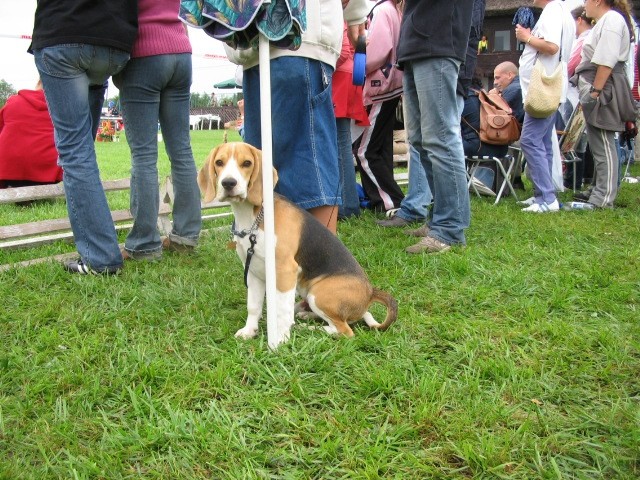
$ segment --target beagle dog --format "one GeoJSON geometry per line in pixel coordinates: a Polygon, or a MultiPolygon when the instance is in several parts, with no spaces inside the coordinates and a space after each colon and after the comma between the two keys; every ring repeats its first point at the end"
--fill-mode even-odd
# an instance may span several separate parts
{"type": "MultiPolygon", "coordinates": [[[[277,317],[277,329],[282,333],[282,340],[287,339],[298,307],[306,301],[312,312],[327,322],[326,331],[331,334],[337,333],[350,337],[355,335],[349,325],[363,318],[370,328],[385,330],[397,319],[397,301],[389,294],[373,287],[361,266],[340,240],[310,214],[278,194],[274,194],[274,211],[277,317]],[[388,312],[383,323],[379,324],[367,310],[373,302],[384,304],[388,312]],[[296,292],[302,299],[299,305],[295,305],[296,292]]],[[[255,337],[258,332],[258,322],[261,317],[265,295],[264,234],[262,218],[262,156],[259,150],[245,143],[225,143],[212,150],[198,176],[198,183],[207,203],[214,200],[230,202],[234,217],[233,232],[237,254],[245,265],[245,282],[248,288],[246,325],[236,333],[236,337],[247,339],[255,337]]],[[[277,181],[277,172],[273,169],[274,185],[277,181]]]]}

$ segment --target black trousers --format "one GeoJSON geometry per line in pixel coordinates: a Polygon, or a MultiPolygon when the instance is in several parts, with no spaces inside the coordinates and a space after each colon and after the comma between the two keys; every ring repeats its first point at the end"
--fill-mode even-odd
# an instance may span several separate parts
{"type": "Polygon", "coordinates": [[[367,107],[371,126],[365,128],[361,136],[356,139],[353,145],[353,151],[361,177],[363,189],[369,198],[372,209],[382,212],[399,207],[404,195],[394,178],[393,171],[393,133],[396,109],[400,97],[393,99],[367,107]]]}

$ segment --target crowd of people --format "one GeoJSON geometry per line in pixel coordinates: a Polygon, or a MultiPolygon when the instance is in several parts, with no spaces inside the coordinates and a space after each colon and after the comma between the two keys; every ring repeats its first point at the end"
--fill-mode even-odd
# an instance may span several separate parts
{"type": "MultiPolygon", "coordinates": [[[[477,93],[484,85],[472,81],[478,54],[489,53],[487,36],[481,32],[486,0],[381,0],[307,0],[306,25],[294,47],[270,46],[271,88],[274,165],[280,177],[275,190],[308,211],[335,234],[338,220],[360,214],[354,160],[371,208],[387,215],[377,223],[384,227],[404,227],[419,221],[418,228],[406,232],[420,240],[405,250],[409,253],[438,253],[466,244],[465,231],[471,222],[466,157],[473,155],[505,156],[508,145],[491,145],[480,140],[480,103],[477,93]],[[406,196],[393,177],[393,133],[400,115],[409,147],[409,184],[406,196]],[[356,42],[365,35],[367,46],[364,86],[352,83],[356,42]]],[[[65,197],[79,258],[64,264],[69,272],[83,274],[116,274],[126,261],[159,259],[164,249],[190,253],[197,245],[201,227],[200,200],[189,136],[189,96],[191,81],[191,47],[186,27],[179,20],[180,0],[115,0],[106,7],[87,0],[73,0],[74,7],[62,13],[53,0],[40,0],[37,5],[31,48],[45,90],[21,91],[0,113],[0,181],[7,187],[60,181],[64,172],[65,197]],[[122,114],[131,151],[131,208],[134,224],[121,251],[101,183],[93,144],[107,80],[111,75],[120,91],[122,114]],[[43,164],[31,175],[16,166],[7,170],[4,138],[12,128],[20,130],[14,111],[45,117],[40,134],[51,148],[39,155],[43,164]],[[162,127],[174,184],[173,231],[162,240],[155,226],[159,206],[157,123],[162,127]]],[[[515,25],[515,38],[524,46],[518,65],[504,61],[495,66],[491,93],[503,97],[522,126],[520,141],[534,195],[523,202],[524,212],[546,213],[560,210],[553,174],[557,113],[541,118],[523,108],[536,61],[550,74],[561,65],[564,85],[559,103],[584,111],[586,138],[595,165],[590,188],[576,196],[596,208],[613,208],[618,188],[618,136],[637,115],[626,68],[633,56],[636,29],[627,0],[588,0],[572,10],[562,0],[532,0],[541,13],[534,25],[515,25]]],[[[259,57],[256,48],[237,42],[225,45],[228,58],[242,68],[243,108],[242,136],[246,142],[261,148],[259,57]]],[[[497,172],[488,167],[475,173],[488,192],[496,191],[497,172]]]]}

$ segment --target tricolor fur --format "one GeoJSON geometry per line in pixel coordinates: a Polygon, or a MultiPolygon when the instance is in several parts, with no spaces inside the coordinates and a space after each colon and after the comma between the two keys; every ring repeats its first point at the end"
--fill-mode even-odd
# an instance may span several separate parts
{"type": "MultiPolygon", "coordinates": [[[[365,272],[341,241],[311,215],[279,195],[274,194],[275,257],[276,267],[277,313],[278,330],[287,338],[295,316],[295,292],[307,302],[313,313],[327,322],[327,332],[353,336],[353,332],[349,325],[362,319],[372,328],[385,330],[397,319],[397,302],[390,294],[372,287],[365,272]],[[386,305],[387,313],[384,323],[378,324],[368,311],[372,301],[386,305]]],[[[214,200],[230,202],[235,219],[235,232],[249,231],[262,207],[262,157],[260,151],[246,143],[227,143],[214,148],[197,177],[206,203],[214,200]]],[[[247,276],[248,293],[247,302],[248,314],[246,325],[235,334],[239,337],[251,338],[257,335],[265,295],[264,232],[262,222],[256,230],[257,241],[247,276]]],[[[236,249],[241,261],[245,263],[250,245],[249,235],[242,237],[235,235],[236,249]]],[[[277,181],[277,172],[273,170],[274,185],[277,181]]]]}

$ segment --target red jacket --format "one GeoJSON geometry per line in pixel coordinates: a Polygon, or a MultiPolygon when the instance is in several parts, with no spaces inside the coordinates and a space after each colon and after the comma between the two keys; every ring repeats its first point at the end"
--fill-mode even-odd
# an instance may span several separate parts
{"type": "Polygon", "coordinates": [[[58,155],[54,142],[53,126],[48,110],[43,90],[20,90],[18,94],[9,98],[6,104],[0,111],[0,180],[25,180],[43,183],[53,183],[61,181],[63,177],[63,171],[57,164],[58,155]]]}
{"type": "Polygon", "coordinates": [[[336,66],[332,81],[332,99],[336,118],[347,118],[354,119],[357,125],[366,126],[370,125],[367,112],[364,107],[363,100],[363,87],[352,84],[354,57],[355,50],[348,39],[346,22],[343,31],[343,32],[342,50],[336,66]]]}

